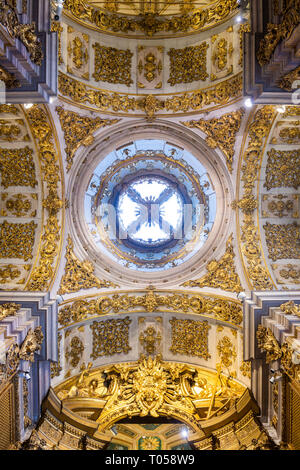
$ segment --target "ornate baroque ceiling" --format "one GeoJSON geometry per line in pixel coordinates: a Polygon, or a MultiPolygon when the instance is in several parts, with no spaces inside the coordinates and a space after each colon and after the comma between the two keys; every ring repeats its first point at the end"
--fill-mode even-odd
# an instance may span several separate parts
{"type": "MultiPolygon", "coordinates": [[[[83,422],[98,432],[97,442],[107,443],[107,427],[127,415],[112,405],[115,394],[124,392],[124,403],[135,400],[132,415],[171,415],[189,426],[199,448],[211,448],[211,432],[231,422],[258,438],[261,430],[249,411],[256,407],[244,393],[251,385],[251,363],[244,360],[244,338],[242,304],[238,297],[240,292],[296,290],[300,282],[300,227],[299,223],[300,137],[299,105],[290,104],[280,111],[275,104],[246,107],[243,92],[243,35],[250,29],[248,12],[242,22],[238,21],[237,1],[130,2],[66,0],[62,20],[51,25],[58,36],[58,98],[49,105],[0,105],[1,178],[0,219],[0,284],[3,291],[48,292],[59,299],[57,340],[58,360],[51,365],[52,387],[48,412],[40,432],[47,436],[49,425],[57,438],[48,443],[59,447],[62,416],[57,410],[57,399],[62,400],[67,414],[71,413],[79,429],[83,422]],[[185,401],[170,411],[171,401],[177,399],[170,391],[163,394],[164,400],[150,409],[146,398],[137,398],[137,390],[123,391],[125,376],[153,378],[155,366],[164,381],[181,386],[185,401]],[[154,244],[149,234],[139,235],[142,206],[147,205],[146,220],[155,205],[162,206],[176,193],[180,228],[183,223],[183,205],[190,205],[192,228],[176,239],[173,224],[167,237],[166,223],[174,214],[159,207],[155,221],[162,231],[154,244]],[[164,185],[163,196],[144,196],[136,190],[137,184],[147,180],[150,185],[164,185]],[[118,226],[113,238],[110,233],[110,214],[98,208],[104,204],[114,207],[118,226]],[[209,421],[212,412],[218,420],[202,434],[195,423],[200,417],[209,421]],[[208,402],[214,380],[220,381],[219,402],[208,402]],[[192,389],[197,374],[207,381],[201,393],[192,389]],[[130,197],[135,204],[130,225],[125,223],[130,197]],[[120,223],[131,229],[129,241],[120,237],[120,223]],[[234,414],[232,405],[243,396],[242,414],[234,414]],[[97,393],[89,388],[93,378],[97,381],[97,393]],[[98,390],[101,376],[108,382],[98,390]],[[223,413],[228,412],[231,418],[223,422],[223,413]],[[104,409],[100,419],[95,410],[104,409]],[[181,370],[179,364],[186,364],[187,370],[181,370]]],[[[182,444],[174,423],[152,434],[123,422],[123,437],[114,441],[116,445],[139,449],[151,436],[153,445],[177,446],[182,444]]],[[[242,433],[232,435],[231,448],[249,444],[242,433]]]]}

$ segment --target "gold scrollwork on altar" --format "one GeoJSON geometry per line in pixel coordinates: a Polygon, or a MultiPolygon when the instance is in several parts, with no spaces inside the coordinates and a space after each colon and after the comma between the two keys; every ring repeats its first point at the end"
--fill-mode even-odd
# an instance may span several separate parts
{"type": "Polygon", "coordinates": [[[146,358],[142,356],[137,363],[118,364],[97,370],[92,370],[90,363],[87,368],[82,370],[81,374],[56,387],[56,393],[66,406],[72,409],[79,405],[82,410],[85,404],[85,400],[89,399],[89,407],[101,407],[101,414],[96,420],[99,425],[98,430],[103,431],[109,428],[115,422],[127,416],[149,416],[155,418],[162,416],[171,416],[190,425],[193,430],[199,430],[200,422],[224,413],[233,406],[245,391],[245,388],[222,374],[220,369],[215,373],[207,371],[180,363],[163,362],[160,356],[146,358]],[[90,404],[92,398],[95,405],[90,404]]]}

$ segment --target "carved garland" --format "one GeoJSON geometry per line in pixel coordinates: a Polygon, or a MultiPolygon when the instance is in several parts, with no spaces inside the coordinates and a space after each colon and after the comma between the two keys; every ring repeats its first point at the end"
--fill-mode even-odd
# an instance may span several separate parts
{"type": "Polygon", "coordinates": [[[34,268],[26,285],[26,289],[30,291],[46,291],[55,273],[54,263],[58,256],[62,234],[62,230],[60,225],[62,218],[60,214],[63,206],[62,196],[62,184],[63,176],[60,165],[59,157],[55,147],[52,127],[48,119],[46,111],[41,107],[35,105],[29,109],[27,115],[34,138],[36,139],[39,150],[39,156],[41,164],[42,180],[45,186],[44,191],[47,195],[43,201],[43,207],[46,209],[48,216],[41,238],[41,245],[39,253],[39,265],[34,268]]]}
{"type": "MultiPolygon", "coordinates": [[[[95,109],[101,110],[102,112],[126,114],[132,111],[138,111],[145,114],[147,118],[153,119],[157,111],[164,110],[169,113],[179,113],[181,114],[200,110],[213,104],[218,105],[225,105],[232,99],[240,97],[242,93],[242,75],[238,74],[231,78],[206,89],[183,93],[164,99],[164,95],[147,95],[140,98],[125,94],[121,94],[114,92],[104,91],[92,88],[60,72],[58,78],[58,88],[61,95],[69,98],[77,103],[88,103],[95,109]]],[[[142,113],[140,117],[145,117],[142,113]]]]}
{"type": "Polygon", "coordinates": [[[238,0],[220,0],[210,8],[206,9],[197,10],[189,14],[185,14],[181,16],[168,17],[166,18],[158,16],[152,13],[148,13],[136,19],[131,17],[107,13],[87,5],[87,2],[83,0],[65,0],[64,9],[70,12],[76,19],[88,21],[102,31],[108,31],[125,33],[140,31],[150,37],[159,32],[170,33],[186,32],[189,31],[197,32],[222,22],[235,12],[238,7],[238,0]]]}
{"type": "Polygon", "coordinates": [[[237,209],[239,215],[239,209],[243,214],[243,224],[238,223],[241,227],[241,245],[240,243],[242,257],[248,276],[253,288],[259,290],[272,290],[274,286],[272,282],[267,268],[263,266],[262,255],[262,250],[254,215],[257,207],[254,190],[259,174],[264,145],[272,126],[276,114],[275,109],[271,106],[264,106],[255,113],[254,118],[249,128],[248,135],[249,139],[247,147],[242,156],[242,165],[239,178],[243,185],[243,198],[235,203],[233,207],[237,209]]]}
{"type": "Polygon", "coordinates": [[[241,292],[242,288],[240,280],[235,268],[234,261],[235,253],[234,255],[232,240],[232,234],[227,241],[225,254],[218,260],[213,260],[207,264],[206,268],[208,273],[200,279],[187,281],[182,285],[185,287],[209,287],[220,288],[227,291],[234,292],[241,292]]]}
{"type": "Polygon", "coordinates": [[[42,49],[42,45],[36,34],[36,28],[35,23],[27,24],[19,24],[19,14],[16,3],[16,0],[0,0],[0,23],[6,28],[9,33],[13,38],[18,39],[23,43],[27,50],[30,54],[31,61],[40,66],[42,63],[44,57],[42,49]]]}
{"type": "Polygon", "coordinates": [[[63,306],[60,310],[58,320],[61,326],[65,327],[73,323],[85,320],[91,316],[100,316],[105,314],[126,312],[134,310],[152,312],[159,310],[163,307],[172,311],[201,314],[211,316],[219,320],[237,325],[240,325],[242,321],[242,309],[239,303],[216,298],[211,298],[200,295],[182,294],[180,293],[176,294],[164,293],[160,295],[151,288],[147,293],[135,296],[131,296],[127,294],[115,294],[102,296],[91,300],[78,300],[69,305],[63,306]]]}
{"type": "Polygon", "coordinates": [[[102,119],[98,117],[93,119],[65,109],[59,105],[56,109],[64,135],[66,147],[65,148],[67,164],[67,172],[71,169],[75,153],[81,145],[86,146],[91,145],[94,141],[93,133],[98,129],[119,122],[119,119],[102,119]]]}
{"type": "Polygon", "coordinates": [[[219,147],[226,157],[226,163],[230,172],[232,172],[232,167],[236,137],[240,128],[242,120],[245,110],[242,108],[231,113],[227,113],[220,117],[208,120],[201,119],[197,121],[191,121],[183,122],[184,125],[190,128],[198,128],[207,135],[206,142],[211,148],[219,147]]]}
{"type": "Polygon", "coordinates": [[[87,289],[95,287],[97,288],[118,287],[118,286],[110,281],[102,280],[99,279],[93,274],[94,270],[93,264],[89,261],[79,261],[74,254],[73,249],[74,245],[70,236],[68,236],[68,244],[66,250],[66,258],[65,273],[61,280],[58,294],[61,295],[63,294],[77,292],[82,289],[87,289]]]}

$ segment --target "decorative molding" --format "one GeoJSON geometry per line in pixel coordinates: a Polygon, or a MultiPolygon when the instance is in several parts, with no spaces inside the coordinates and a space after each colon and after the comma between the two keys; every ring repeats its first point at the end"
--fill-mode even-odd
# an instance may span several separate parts
{"type": "Polygon", "coordinates": [[[27,146],[26,147],[17,149],[9,149],[1,148],[0,162],[1,176],[1,183],[4,188],[8,188],[10,186],[29,186],[33,188],[37,185],[36,172],[33,157],[33,149],[27,146]]]}
{"type": "Polygon", "coordinates": [[[137,83],[139,88],[148,89],[158,89],[162,87],[163,77],[163,52],[164,48],[161,46],[144,46],[138,45],[137,66],[137,83]]]}
{"type": "Polygon", "coordinates": [[[51,362],[51,377],[52,379],[59,376],[61,371],[62,371],[61,360],[61,356],[60,351],[61,347],[62,335],[60,332],[58,332],[57,337],[58,359],[57,362],[51,362]]]}
{"type": "Polygon", "coordinates": [[[110,281],[100,280],[93,274],[94,270],[93,264],[89,260],[81,261],[78,260],[73,252],[74,244],[70,236],[68,235],[66,251],[66,258],[65,273],[61,280],[58,294],[61,295],[68,293],[72,293],[80,291],[82,289],[87,289],[95,287],[97,288],[118,287],[118,286],[110,281]]]}
{"type": "Polygon", "coordinates": [[[16,315],[16,313],[20,310],[21,306],[20,304],[12,303],[3,303],[5,304],[0,304],[0,321],[1,321],[7,317],[16,315]]]}
{"type": "Polygon", "coordinates": [[[41,66],[44,56],[42,49],[42,45],[40,41],[37,36],[35,23],[27,24],[19,24],[19,15],[18,8],[15,1],[5,0],[0,0],[0,23],[6,28],[8,32],[13,38],[18,39],[23,43],[27,50],[30,54],[31,61],[37,65],[41,66]]]}
{"type": "MultiPolygon", "coordinates": [[[[249,123],[247,145],[241,156],[241,168],[238,177],[238,181],[241,181],[243,186],[242,193],[243,198],[237,204],[237,208],[241,203],[241,209],[243,213],[243,222],[237,222],[241,230],[241,238],[240,247],[242,258],[247,275],[253,289],[258,290],[272,290],[274,286],[267,268],[263,264],[262,256],[263,254],[256,224],[256,220],[254,213],[258,206],[257,203],[253,203],[255,196],[256,183],[258,179],[263,151],[265,141],[269,135],[276,113],[274,106],[264,106],[256,111],[254,116],[249,123]]],[[[239,210],[236,214],[239,215],[239,210]]]]}
{"type": "Polygon", "coordinates": [[[6,221],[0,224],[0,251],[2,258],[23,258],[25,262],[33,257],[32,253],[35,240],[35,230],[38,226],[32,221],[24,224],[20,223],[9,223],[6,221]]]}
{"type": "Polygon", "coordinates": [[[186,47],[183,49],[177,49],[171,48],[168,52],[170,59],[170,75],[168,81],[172,87],[173,86],[180,83],[189,83],[200,80],[205,81],[208,77],[206,66],[207,64],[207,50],[209,46],[205,41],[199,45],[186,47]]]}
{"type": "Polygon", "coordinates": [[[58,257],[62,233],[61,223],[63,223],[60,213],[63,208],[63,175],[59,157],[55,144],[55,137],[53,133],[53,129],[46,110],[39,105],[35,105],[27,111],[27,116],[32,132],[37,144],[41,167],[42,179],[44,186],[44,198],[42,204],[46,210],[48,215],[46,222],[44,225],[39,252],[38,266],[35,266],[26,285],[26,289],[30,291],[46,291],[55,273],[54,264],[58,257]]]}
{"type": "Polygon", "coordinates": [[[71,13],[73,18],[83,21],[87,21],[101,31],[116,33],[131,33],[142,32],[145,36],[150,38],[160,32],[164,33],[199,32],[205,29],[215,26],[229,18],[237,11],[238,5],[237,0],[220,0],[215,4],[209,8],[205,9],[196,10],[191,13],[187,13],[180,16],[168,17],[162,17],[150,12],[143,15],[137,18],[130,16],[121,16],[114,13],[108,13],[88,5],[84,0],[66,0],[64,4],[64,9],[71,13]]]}
{"type": "Polygon", "coordinates": [[[123,50],[110,47],[106,47],[96,42],[92,45],[95,50],[95,61],[93,77],[97,81],[107,82],[115,84],[123,84],[130,86],[133,82],[131,75],[131,60],[133,53],[129,49],[123,50]]]}
{"type": "Polygon", "coordinates": [[[72,26],[68,25],[67,30],[68,35],[67,44],[67,72],[81,78],[89,80],[90,76],[89,69],[89,49],[90,37],[86,34],[79,31],[74,30],[72,26]]]}
{"type": "Polygon", "coordinates": [[[82,357],[84,350],[84,345],[82,341],[78,336],[73,336],[70,342],[70,349],[66,348],[65,356],[67,362],[68,361],[73,368],[76,368],[80,361],[82,357]]]}
{"type": "Polygon", "coordinates": [[[71,170],[74,156],[79,147],[82,145],[86,147],[90,146],[94,141],[93,133],[98,129],[119,122],[119,119],[102,119],[98,117],[93,119],[65,109],[60,106],[56,107],[56,111],[59,117],[61,126],[64,133],[64,137],[66,146],[65,148],[67,164],[67,171],[71,170]]]}
{"type": "Polygon", "coordinates": [[[266,169],[266,174],[264,186],[269,190],[273,188],[282,187],[292,187],[297,190],[300,185],[300,150],[278,150],[273,148],[267,152],[268,157],[266,169]]]}
{"type": "Polygon", "coordinates": [[[73,303],[62,306],[59,312],[59,316],[58,320],[61,326],[66,327],[73,323],[80,322],[92,316],[100,316],[105,314],[126,312],[135,310],[140,311],[145,311],[149,313],[157,311],[161,311],[162,307],[172,311],[207,315],[222,321],[231,323],[236,325],[240,325],[243,318],[241,304],[233,301],[196,294],[178,293],[171,293],[163,292],[161,296],[151,288],[145,293],[138,295],[118,294],[106,295],[90,300],[77,300],[73,303]]]}
{"type": "Polygon", "coordinates": [[[233,365],[233,363],[235,360],[237,356],[235,347],[232,343],[232,342],[227,336],[223,336],[218,342],[217,347],[218,354],[220,358],[222,366],[228,368],[233,365]]]}
{"type": "Polygon", "coordinates": [[[294,88],[293,89],[293,84],[296,80],[300,80],[300,66],[299,66],[294,69],[280,78],[280,79],[277,83],[279,87],[287,91],[292,92],[294,88]]]}
{"type": "Polygon", "coordinates": [[[282,355],[281,349],[279,344],[275,337],[270,329],[265,327],[259,324],[256,333],[257,343],[258,347],[266,352],[266,362],[269,363],[276,360],[280,359],[282,355]]]}
{"type": "MultiPolygon", "coordinates": [[[[74,102],[82,104],[87,103],[91,105],[90,109],[96,109],[102,112],[124,115],[128,114],[133,115],[133,111],[139,110],[142,112],[153,116],[155,111],[164,110],[169,114],[183,114],[198,111],[206,108],[214,103],[216,105],[224,105],[230,102],[231,99],[236,99],[242,96],[242,75],[238,74],[211,87],[205,89],[176,94],[170,97],[167,95],[137,95],[121,94],[104,90],[93,88],[66,75],[60,72],[58,76],[58,86],[60,95],[70,98],[74,102]]],[[[136,117],[144,117],[144,114],[135,114],[136,117]]],[[[162,114],[158,112],[158,116],[162,114]]]]}
{"type": "MultiPolygon", "coordinates": [[[[143,348],[144,352],[148,355],[155,355],[158,353],[157,349],[162,339],[162,337],[160,331],[155,328],[154,325],[149,325],[140,333],[139,337],[139,341],[143,348]]],[[[161,322],[161,317],[159,317],[161,322]]]]}
{"type": "Polygon", "coordinates": [[[2,66],[0,66],[0,80],[5,83],[5,87],[8,89],[12,89],[17,88],[21,86],[21,84],[18,79],[16,79],[15,75],[9,72],[2,66]]]}
{"type": "Polygon", "coordinates": [[[206,268],[208,272],[205,276],[197,280],[186,281],[182,286],[187,287],[207,287],[220,288],[223,290],[233,292],[241,292],[243,289],[238,275],[235,268],[234,261],[235,254],[234,254],[232,241],[233,237],[232,234],[227,241],[225,254],[221,257],[219,261],[215,260],[210,261],[207,265],[206,268]]]}
{"type": "Polygon", "coordinates": [[[292,224],[271,224],[267,222],[263,227],[265,232],[266,241],[270,259],[273,261],[280,259],[300,259],[300,226],[295,222],[292,224]]]}
{"type": "Polygon", "coordinates": [[[221,151],[225,154],[227,166],[230,172],[232,172],[232,168],[236,136],[240,129],[243,116],[245,112],[244,107],[231,113],[227,113],[219,118],[215,118],[208,120],[201,119],[196,121],[191,121],[183,122],[181,123],[190,128],[197,128],[208,135],[205,142],[212,148],[219,147],[221,151]]]}
{"type": "Polygon", "coordinates": [[[128,316],[123,319],[112,319],[104,321],[95,321],[90,325],[93,335],[93,339],[92,352],[90,356],[91,358],[96,359],[103,356],[111,356],[117,354],[127,354],[132,349],[129,345],[129,326],[132,320],[128,316]]]}
{"type": "Polygon", "coordinates": [[[211,356],[208,350],[208,332],[211,327],[207,321],[198,321],[187,319],[183,320],[173,317],[170,321],[172,328],[172,343],[170,350],[173,354],[177,354],[200,357],[208,360],[211,356]]]}
{"type": "Polygon", "coordinates": [[[260,41],[256,56],[259,64],[262,66],[268,64],[278,44],[282,41],[290,38],[294,30],[300,24],[300,0],[291,1],[285,2],[285,5],[280,13],[281,19],[280,24],[275,24],[271,23],[267,24],[267,31],[264,36],[264,38],[260,41]]]}

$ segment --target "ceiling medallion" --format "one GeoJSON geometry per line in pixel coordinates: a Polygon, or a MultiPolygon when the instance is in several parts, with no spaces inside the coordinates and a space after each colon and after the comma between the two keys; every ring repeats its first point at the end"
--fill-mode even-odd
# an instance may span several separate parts
{"type": "Polygon", "coordinates": [[[141,140],[119,149],[117,158],[112,165],[108,165],[112,158],[111,153],[99,164],[90,180],[85,196],[85,220],[94,243],[98,251],[106,254],[124,267],[147,271],[166,269],[179,265],[195,254],[207,239],[214,223],[216,208],[216,195],[205,169],[191,154],[183,159],[181,150],[175,148],[163,141],[153,140],[141,140]]]}

